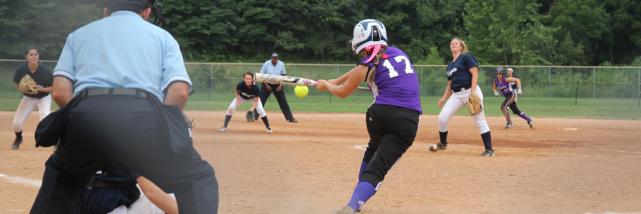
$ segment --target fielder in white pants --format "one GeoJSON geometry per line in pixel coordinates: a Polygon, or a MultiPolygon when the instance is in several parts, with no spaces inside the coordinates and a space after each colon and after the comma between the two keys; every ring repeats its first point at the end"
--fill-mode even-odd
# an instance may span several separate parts
{"type": "Polygon", "coordinates": [[[53,80],[53,73],[44,67],[39,65],[39,54],[37,49],[33,48],[28,48],[25,52],[25,57],[26,63],[17,69],[12,80],[16,85],[17,90],[23,93],[23,97],[18,105],[13,121],[13,130],[15,133],[16,137],[12,145],[12,149],[18,149],[23,140],[22,133],[25,121],[33,111],[36,106],[39,112],[40,120],[46,117],[51,112],[51,96],[48,94],[51,92],[53,80]],[[22,92],[19,85],[21,79],[28,74],[38,85],[37,92],[22,92]]]}
{"type": "Polygon", "coordinates": [[[246,102],[251,102],[252,106],[250,109],[251,112],[257,111],[261,119],[264,123],[268,133],[272,133],[267,116],[260,99],[259,98],[259,91],[257,86],[255,85],[253,73],[248,72],[243,75],[243,81],[239,82],[236,87],[235,97],[230,104],[227,109],[224,124],[219,130],[219,132],[225,132],[233,114],[240,105],[246,102]]]}
{"type": "MultiPolygon", "coordinates": [[[[464,89],[458,92],[453,92],[450,97],[444,105],[438,117],[438,122],[439,132],[448,132],[448,123],[452,116],[458,112],[462,107],[466,106],[470,95],[470,89],[464,89]]],[[[477,114],[473,116],[474,121],[476,126],[479,130],[479,133],[482,134],[490,131],[489,126],[485,119],[484,110],[477,114]]],[[[480,88],[479,89],[477,85],[476,95],[480,98],[482,107],[483,105],[483,94],[480,88]]]]}
{"type": "MultiPolygon", "coordinates": [[[[479,70],[478,63],[475,57],[467,51],[467,47],[461,38],[453,38],[450,44],[453,60],[449,63],[446,71],[448,82],[442,97],[439,101],[439,105],[442,109],[438,117],[439,136],[440,142],[429,147],[429,150],[435,152],[439,150],[445,150],[447,146],[448,123],[453,115],[469,102],[469,98],[473,92],[478,96],[481,102],[481,106],[483,106],[483,95],[480,87],[478,87],[478,74],[479,70]]],[[[492,147],[491,136],[489,127],[484,115],[484,111],[473,116],[476,127],[479,129],[485,149],[485,151],[480,155],[490,157],[496,155],[492,147]]]]}
{"type": "Polygon", "coordinates": [[[24,122],[33,111],[36,105],[39,113],[39,119],[41,120],[45,118],[51,111],[51,95],[46,96],[41,98],[37,98],[25,96],[23,96],[20,102],[17,107],[13,120],[13,132],[22,132],[24,126],[24,122]]]}

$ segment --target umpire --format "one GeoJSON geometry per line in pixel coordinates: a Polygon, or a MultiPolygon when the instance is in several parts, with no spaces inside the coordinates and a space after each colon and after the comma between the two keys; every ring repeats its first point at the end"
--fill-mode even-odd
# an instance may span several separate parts
{"type": "Polygon", "coordinates": [[[30,213],[79,213],[83,190],[95,172],[111,164],[119,164],[134,172],[151,180],[166,192],[175,192],[180,213],[217,213],[218,203],[218,187],[213,168],[201,158],[192,145],[191,132],[181,112],[186,103],[191,85],[178,44],[168,32],[146,21],[152,13],[153,0],[106,0],[103,10],[104,18],[86,25],[69,34],[54,72],[53,98],[66,114],[54,114],[66,122],[48,129],[63,128],[57,149],[46,162],[42,184],[30,213]]]}
{"type": "MultiPolygon", "coordinates": [[[[287,121],[293,123],[297,123],[297,120],[294,118],[290,108],[287,102],[283,86],[282,84],[276,84],[262,83],[261,88],[260,99],[263,106],[264,107],[272,91],[277,100],[280,108],[284,116],[287,121]]],[[[277,53],[273,53],[270,60],[266,60],[260,70],[260,73],[266,74],[279,75],[286,75],[286,71],[284,63],[280,60],[277,53]]]]}

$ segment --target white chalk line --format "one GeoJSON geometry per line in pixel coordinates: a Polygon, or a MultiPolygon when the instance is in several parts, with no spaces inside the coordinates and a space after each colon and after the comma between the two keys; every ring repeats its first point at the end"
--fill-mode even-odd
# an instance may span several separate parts
{"type": "Polygon", "coordinates": [[[589,148],[583,148],[577,147],[573,149],[582,150],[594,150],[606,152],[614,152],[621,153],[636,154],[641,155],[641,151],[628,151],[624,150],[608,149],[589,148]]]}
{"type": "Polygon", "coordinates": [[[20,184],[33,187],[40,188],[42,181],[40,180],[22,177],[17,176],[5,175],[7,174],[0,173],[0,178],[12,183],[20,184]]]}
{"type": "Polygon", "coordinates": [[[367,144],[364,144],[360,145],[355,145],[352,147],[358,150],[365,151],[368,147],[368,145],[367,144]]]}

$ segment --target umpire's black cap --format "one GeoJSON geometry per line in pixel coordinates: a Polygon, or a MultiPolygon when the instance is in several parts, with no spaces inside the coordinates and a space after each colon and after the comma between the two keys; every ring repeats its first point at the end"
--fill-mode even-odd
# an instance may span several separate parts
{"type": "Polygon", "coordinates": [[[104,0],[104,6],[106,7],[112,12],[123,10],[136,12],[137,13],[146,8],[150,7],[154,4],[155,0],[104,0]]]}

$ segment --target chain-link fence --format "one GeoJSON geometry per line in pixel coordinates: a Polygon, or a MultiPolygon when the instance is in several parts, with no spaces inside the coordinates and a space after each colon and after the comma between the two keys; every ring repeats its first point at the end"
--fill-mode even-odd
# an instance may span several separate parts
{"type": "MultiPolygon", "coordinates": [[[[603,67],[581,66],[514,66],[515,75],[521,79],[524,93],[532,97],[593,98],[597,99],[606,98],[614,98],[637,99],[641,102],[641,67],[603,67]]],[[[241,81],[243,72],[258,72],[262,63],[192,63],[185,64],[193,82],[196,99],[213,99],[221,95],[228,96],[233,93],[235,84],[241,81]]],[[[314,79],[329,79],[337,77],[352,68],[353,64],[292,64],[286,64],[288,75],[304,77],[314,79]]],[[[415,69],[420,78],[422,96],[440,96],[443,92],[446,83],[445,66],[439,65],[416,65],[415,69]]],[[[0,81],[0,98],[11,98],[20,96],[15,90],[15,85],[11,80],[16,69],[25,62],[21,60],[0,60],[0,76],[4,81],[0,81]]],[[[495,75],[495,65],[483,65],[480,70],[479,83],[486,95],[491,92],[491,84],[495,75]]],[[[50,69],[55,67],[55,61],[43,61],[42,65],[50,69]]],[[[314,90],[310,90],[311,95],[321,93],[314,90]]],[[[371,96],[366,93],[357,93],[356,96],[364,95],[371,96]]],[[[292,86],[285,89],[292,90],[292,86]]]]}

